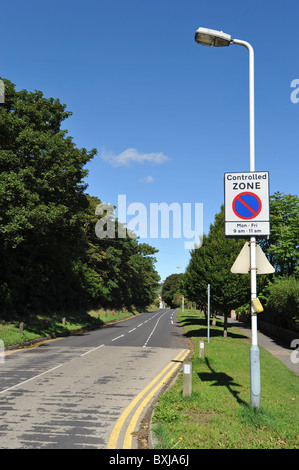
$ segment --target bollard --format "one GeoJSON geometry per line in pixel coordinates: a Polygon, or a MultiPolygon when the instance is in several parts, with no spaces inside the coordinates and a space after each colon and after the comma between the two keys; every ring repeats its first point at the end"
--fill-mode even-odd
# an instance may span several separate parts
{"type": "Polygon", "coordinates": [[[204,358],[204,349],[205,345],[204,344],[204,340],[201,338],[199,342],[199,358],[204,358]]]}
{"type": "Polygon", "coordinates": [[[191,360],[188,358],[184,360],[183,365],[183,396],[191,396],[192,392],[192,364],[191,360]]]}
{"type": "Polygon", "coordinates": [[[24,330],[24,322],[21,322],[19,326],[19,334],[22,335],[24,330]]]}
{"type": "Polygon", "coordinates": [[[62,321],[62,325],[65,326],[66,324],[66,317],[63,317],[62,321]]]}

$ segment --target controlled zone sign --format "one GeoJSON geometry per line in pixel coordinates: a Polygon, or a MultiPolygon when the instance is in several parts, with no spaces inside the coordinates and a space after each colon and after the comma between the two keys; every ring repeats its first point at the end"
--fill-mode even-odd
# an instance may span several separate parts
{"type": "Polygon", "coordinates": [[[247,236],[264,237],[270,235],[269,195],[269,172],[250,172],[240,173],[232,172],[230,173],[225,173],[224,179],[225,201],[225,235],[228,237],[249,237],[247,236]]]}

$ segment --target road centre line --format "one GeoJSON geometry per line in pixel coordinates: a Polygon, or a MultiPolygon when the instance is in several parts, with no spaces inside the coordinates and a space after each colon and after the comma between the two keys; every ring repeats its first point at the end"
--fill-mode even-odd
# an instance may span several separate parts
{"type": "Polygon", "coordinates": [[[100,348],[104,346],[104,344],[101,344],[101,345],[90,350],[80,355],[80,357],[82,357],[100,348]]]}
{"type": "Polygon", "coordinates": [[[19,385],[24,385],[24,384],[29,382],[30,381],[40,377],[62,366],[64,364],[60,364],[48,370],[33,377],[22,382],[11,387],[5,389],[1,391],[0,390],[0,394],[4,393],[15,388],[21,386],[19,385]]]}
{"type": "Polygon", "coordinates": [[[134,430],[137,424],[137,422],[142,412],[145,408],[148,403],[160,388],[165,384],[168,379],[176,370],[181,364],[187,356],[189,354],[189,350],[183,350],[185,352],[183,356],[171,369],[160,381],[152,391],[146,396],[137,409],[132,417],[125,434],[123,446],[123,449],[132,449],[132,439],[134,430]]]}
{"type": "Polygon", "coordinates": [[[148,338],[143,346],[144,347],[146,347],[147,344],[155,330],[158,324],[158,323],[163,316],[164,316],[166,312],[162,314],[157,321],[153,329],[148,338]]]}
{"type": "MultiPolygon", "coordinates": [[[[130,333],[134,331],[145,323],[151,319],[156,318],[154,317],[160,313],[161,312],[157,312],[154,316],[144,322],[141,323],[134,328],[128,331],[128,333],[130,333]]],[[[144,346],[142,347],[145,347],[150,338],[154,331],[161,317],[166,313],[168,312],[164,312],[159,318],[156,323],[154,328],[151,333],[144,346]]],[[[112,341],[114,341],[122,337],[124,337],[124,334],[121,335],[111,340],[112,341]]],[[[86,354],[88,353],[83,353],[86,354]]]]}
{"type": "Polygon", "coordinates": [[[113,339],[110,340],[113,341],[114,341],[122,337],[124,337],[124,334],[121,335],[113,339]]]}
{"type": "MultiPolygon", "coordinates": [[[[119,435],[124,424],[129,414],[142,398],[155,384],[165,373],[173,364],[174,361],[179,361],[180,356],[184,353],[184,358],[190,351],[185,349],[180,351],[178,355],[153,379],[133,400],[123,412],[117,421],[110,435],[108,442],[107,449],[116,449],[119,435]]],[[[174,365],[177,367],[180,365],[180,361],[174,365]]],[[[164,384],[164,377],[163,382],[164,384]]]]}

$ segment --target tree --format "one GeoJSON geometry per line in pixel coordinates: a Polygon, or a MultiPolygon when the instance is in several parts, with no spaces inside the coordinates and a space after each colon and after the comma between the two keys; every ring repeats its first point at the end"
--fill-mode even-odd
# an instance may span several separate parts
{"type": "Polygon", "coordinates": [[[211,309],[215,311],[221,311],[224,315],[224,336],[227,337],[227,318],[231,310],[244,303],[250,296],[250,282],[249,275],[232,274],[230,270],[244,243],[245,240],[226,238],[224,233],[224,207],[221,205],[221,211],[215,217],[215,222],[210,227],[209,235],[203,235],[202,245],[198,248],[191,251],[191,258],[185,274],[183,283],[185,292],[189,299],[195,301],[198,305],[205,306],[207,299],[207,287],[209,283],[211,287],[211,309]]]}
{"type": "Polygon", "coordinates": [[[113,226],[115,226],[115,237],[97,238],[95,231],[95,226],[100,216],[95,215],[96,208],[101,202],[98,198],[87,195],[89,206],[80,220],[84,228],[84,246],[85,258],[81,257],[85,271],[85,288],[91,298],[94,305],[106,308],[119,308],[126,307],[130,309],[132,305],[141,310],[153,302],[160,277],[154,267],[156,260],[153,255],[158,251],[146,243],[139,243],[139,239],[133,237],[128,232],[124,238],[118,236],[118,230],[119,224],[117,219],[113,219],[113,226]]]}
{"type": "Polygon", "coordinates": [[[147,244],[141,244],[135,245],[135,254],[132,255],[129,262],[130,276],[126,285],[131,285],[132,298],[132,302],[138,309],[142,309],[151,304],[156,297],[156,292],[159,285],[160,278],[154,267],[155,259],[153,256],[157,251],[156,249],[147,244]]]}
{"type": "Polygon", "coordinates": [[[83,166],[95,155],[96,150],[77,149],[65,130],[61,130],[61,124],[71,114],[59,100],[45,98],[41,91],[29,92],[25,90],[17,91],[11,82],[5,79],[5,103],[0,106],[0,253],[1,260],[0,279],[0,307],[2,311],[33,311],[63,308],[72,304],[76,305],[80,297],[79,293],[80,281],[73,267],[79,247],[81,230],[78,223],[78,216],[88,205],[84,192],[85,188],[84,179],[87,173],[83,166]]]}
{"type": "Polygon", "coordinates": [[[163,284],[162,291],[162,298],[164,302],[172,308],[176,308],[178,305],[175,299],[176,294],[180,291],[180,284],[183,278],[183,274],[181,273],[179,274],[173,274],[167,277],[164,282],[163,284]]]}
{"type": "Polygon", "coordinates": [[[287,195],[276,191],[270,198],[270,212],[271,232],[269,240],[264,240],[261,244],[268,256],[271,263],[275,268],[275,276],[288,275],[295,275],[299,278],[299,268],[298,264],[299,260],[299,199],[297,195],[287,195]]]}
{"type": "MultiPolygon", "coordinates": [[[[4,316],[15,312],[20,314],[55,312],[93,306],[120,308],[124,306],[142,308],[150,304],[154,299],[159,277],[154,268],[156,250],[146,244],[142,244],[128,235],[124,238],[96,238],[95,226],[98,219],[94,209],[102,201],[85,193],[86,187],[84,180],[87,172],[84,165],[96,155],[96,150],[78,149],[61,125],[71,114],[59,100],[45,98],[40,91],[30,92],[23,90],[17,92],[11,82],[5,79],[5,102],[0,108],[0,280],[0,315],[4,316]]],[[[118,220],[114,223],[118,230],[118,220]]]]}

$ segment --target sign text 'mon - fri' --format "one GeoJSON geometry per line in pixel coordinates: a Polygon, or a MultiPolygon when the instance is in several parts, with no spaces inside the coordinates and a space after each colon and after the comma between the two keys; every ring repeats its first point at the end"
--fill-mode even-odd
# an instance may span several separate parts
{"type": "Polygon", "coordinates": [[[225,173],[224,179],[225,185],[225,235],[229,237],[242,237],[255,236],[262,237],[270,235],[269,197],[269,176],[268,172],[245,172],[239,173],[235,172],[225,173]]]}

